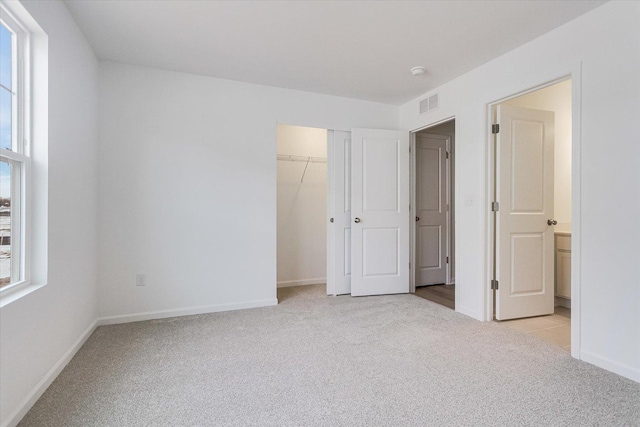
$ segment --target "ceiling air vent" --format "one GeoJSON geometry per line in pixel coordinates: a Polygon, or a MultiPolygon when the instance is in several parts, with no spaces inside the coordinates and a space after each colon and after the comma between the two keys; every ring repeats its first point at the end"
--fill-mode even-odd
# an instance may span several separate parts
{"type": "Polygon", "coordinates": [[[439,104],[439,101],[438,94],[434,94],[429,97],[422,100],[419,105],[420,114],[423,114],[434,110],[438,108],[439,104]]]}

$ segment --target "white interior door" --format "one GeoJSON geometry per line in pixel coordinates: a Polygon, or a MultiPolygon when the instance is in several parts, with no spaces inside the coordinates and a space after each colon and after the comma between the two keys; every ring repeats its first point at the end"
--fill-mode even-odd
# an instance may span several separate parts
{"type": "Polygon", "coordinates": [[[500,320],[549,314],[554,312],[554,230],[546,221],[553,219],[554,207],[554,113],[550,112],[509,106],[497,106],[497,118],[500,128],[497,137],[497,191],[499,204],[497,238],[497,274],[499,288],[496,292],[496,318],[500,320]]]}
{"type": "Polygon", "coordinates": [[[327,293],[331,295],[349,294],[351,290],[351,171],[351,133],[342,131],[328,131],[328,204],[327,202],[329,220],[327,236],[327,293]]]}
{"type": "Polygon", "coordinates": [[[384,130],[352,129],[352,187],[351,195],[352,257],[351,294],[355,296],[402,293],[409,293],[409,197],[410,193],[409,142],[409,132],[384,130]]]}
{"type": "Polygon", "coordinates": [[[416,141],[416,269],[416,286],[443,284],[447,282],[448,227],[447,157],[449,137],[442,135],[434,135],[416,134],[416,141]]]}

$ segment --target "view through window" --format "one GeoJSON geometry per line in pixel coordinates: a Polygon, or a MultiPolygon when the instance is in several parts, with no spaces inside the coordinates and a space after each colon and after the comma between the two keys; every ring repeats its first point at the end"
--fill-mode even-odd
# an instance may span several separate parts
{"type": "MultiPolygon", "coordinates": [[[[0,24],[0,150],[11,150],[13,144],[12,137],[13,107],[13,92],[12,59],[13,55],[12,42],[13,35],[5,26],[0,24]]],[[[0,288],[11,283],[11,163],[3,157],[0,163],[0,288]]]]}
{"type": "Polygon", "coordinates": [[[22,150],[18,143],[17,115],[16,46],[16,34],[10,30],[4,22],[0,22],[0,289],[20,280],[19,240],[21,231],[19,227],[20,215],[21,170],[24,159],[22,155],[22,150]]]}

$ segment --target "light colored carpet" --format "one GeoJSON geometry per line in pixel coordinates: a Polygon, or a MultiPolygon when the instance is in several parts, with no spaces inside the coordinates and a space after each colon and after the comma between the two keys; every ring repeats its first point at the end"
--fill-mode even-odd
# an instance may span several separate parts
{"type": "Polygon", "coordinates": [[[410,295],[356,298],[324,296],[324,286],[282,289],[280,306],[99,327],[24,419],[20,426],[415,426],[438,425],[477,426],[640,425],[640,384],[571,358],[566,351],[529,336],[492,323],[480,323],[432,302],[410,295]]]}

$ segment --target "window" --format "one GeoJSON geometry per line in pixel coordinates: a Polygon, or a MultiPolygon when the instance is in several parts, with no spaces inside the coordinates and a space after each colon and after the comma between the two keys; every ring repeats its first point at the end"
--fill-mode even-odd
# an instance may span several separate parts
{"type": "Polygon", "coordinates": [[[26,96],[29,86],[27,69],[28,65],[28,42],[27,33],[3,6],[0,16],[0,292],[28,282],[27,259],[28,197],[30,164],[28,114],[28,100],[26,96]]]}

